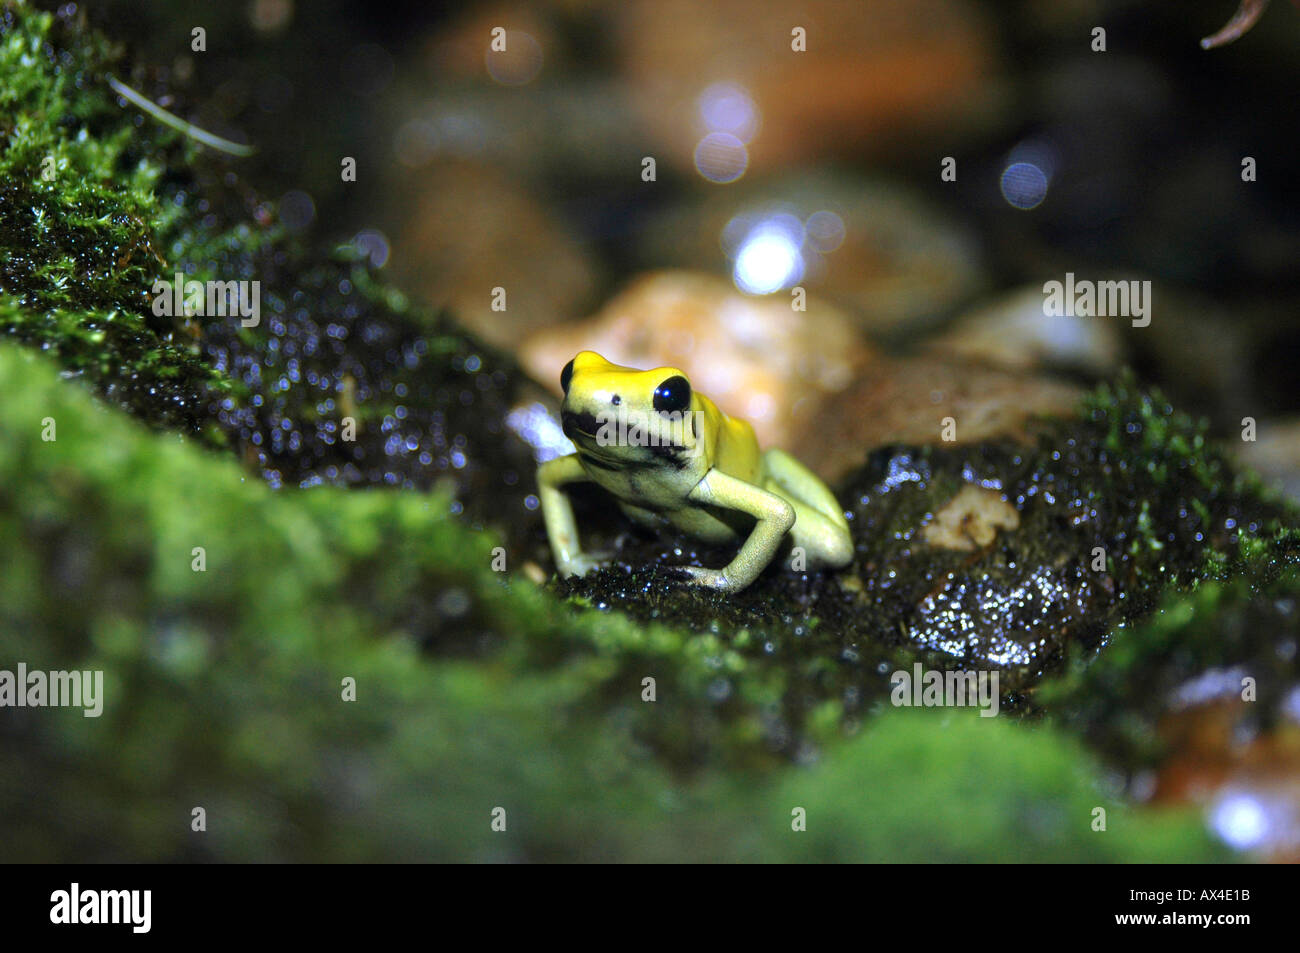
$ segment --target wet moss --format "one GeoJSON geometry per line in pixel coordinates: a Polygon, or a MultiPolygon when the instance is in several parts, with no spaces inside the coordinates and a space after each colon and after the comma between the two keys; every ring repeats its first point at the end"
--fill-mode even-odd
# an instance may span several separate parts
{"type": "Polygon", "coordinates": [[[234,461],[145,429],[60,379],[51,361],[0,343],[0,656],[38,668],[103,670],[106,702],[99,719],[66,709],[9,709],[0,723],[0,857],[6,860],[87,861],[623,860],[700,861],[1011,859],[1202,860],[1222,856],[1192,816],[1138,810],[1106,788],[1085,755],[1051,728],[1027,732],[1000,720],[921,712],[887,714],[856,739],[828,741],[806,769],[761,756],[754,729],[771,698],[760,678],[737,677],[742,688],[726,703],[709,690],[732,649],[724,640],[564,607],[540,587],[489,570],[491,540],[450,516],[448,496],[319,488],[277,492],[245,476],[234,461]],[[642,721],[657,722],[667,737],[709,739],[709,757],[689,769],[642,737],[642,721]],[[1107,807],[1112,834],[1091,831],[1092,806],[1107,807]],[[790,833],[791,810],[809,811],[809,835],[790,833]],[[207,832],[190,831],[190,812],[196,804],[207,811],[207,832]],[[642,700],[645,676],[658,678],[656,702],[642,700]],[[507,832],[489,827],[496,806],[506,810],[507,832]],[[342,700],[343,678],[356,679],[356,702],[342,700]],[[55,440],[41,439],[45,416],[58,424],[55,440]],[[205,571],[194,571],[194,546],[205,547],[205,571]]]}
{"type": "Polygon", "coordinates": [[[192,325],[151,315],[147,295],[154,271],[164,263],[156,245],[157,226],[168,218],[153,194],[162,176],[162,165],[142,157],[130,119],[118,110],[110,116],[106,97],[96,93],[118,53],[100,37],[76,30],[69,22],[9,2],[0,7],[0,72],[5,76],[0,105],[0,333],[57,356],[67,371],[84,378],[105,396],[158,425],[205,433],[209,394],[230,392],[229,381],[197,356],[192,325]]]}
{"type": "MultiPolygon", "coordinates": [[[[11,2],[0,17],[0,70],[13,79],[0,94],[7,125],[0,159],[0,332],[59,357],[66,369],[152,425],[180,430],[235,453],[273,485],[380,485],[425,490],[442,480],[473,521],[509,528],[523,522],[533,456],[504,424],[527,383],[508,357],[475,341],[443,314],[425,315],[390,288],[358,250],[332,236],[300,237],[281,227],[274,207],[237,173],[232,161],[143,116],[106,86],[108,75],[126,72],[122,55],[74,16],[54,16],[11,2]],[[261,324],[244,328],[240,316],[157,316],[152,308],[154,282],[182,280],[260,282],[261,324]],[[346,417],[355,420],[355,439],[344,439],[346,417]]],[[[136,67],[128,77],[133,85],[183,113],[187,105],[168,88],[164,71],[136,67]]]]}
{"type": "MultiPolygon", "coordinates": [[[[1077,654],[1060,676],[1043,685],[1041,703],[1061,724],[1069,724],[1112,764],[1130,776],[1158,765],[1169,752],[1160,729],[1163,720],[1193,706],[1242,698],[1245,678],[1253,679],[1252,703],[1241,706],[1235,729],[1237,738],[1264,737],[1295,716],[1300,683],[1300,570],[1267,554],[1252,558],[1241,574],[1229,579],[1204,583],[1191,593],[1169,594],[1151,616],[1115,632],[1105,652],[1095,655],[1077,654]]],[[[1283,544],[1293,545],[1296,534],[1289,533],[1283,544]]]]}

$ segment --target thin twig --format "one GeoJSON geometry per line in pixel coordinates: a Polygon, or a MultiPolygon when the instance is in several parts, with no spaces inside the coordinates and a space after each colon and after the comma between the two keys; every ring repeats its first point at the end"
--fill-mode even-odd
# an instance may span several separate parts
{"type": "Polygon", "coordinates": [[[1201,40],[1201,47],[1208,50],[1234,41],[1254,26],[1268,6],[1270,0],[1240,0],[1239,7],[1230,21],[1218,32],[1201,40]]]}
{"type": "Polygon", "coordinates": [[[111,88],[120,95],[166,125],[211,148],[239,157],[247,157],[256,153],[256,147],[233,142],[208,132],[184,120],[154,103],[135,90],[111,76],[106,77],[111,88]]]}

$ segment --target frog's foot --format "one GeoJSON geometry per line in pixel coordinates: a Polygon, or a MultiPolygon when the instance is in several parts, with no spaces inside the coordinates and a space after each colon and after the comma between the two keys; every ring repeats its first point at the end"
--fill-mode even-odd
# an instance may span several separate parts
{"type": "Polygon", "coordinates": [[[725,571],[691,566],[674,567],[673,572],[674,576],[695,585],[722,592],[734,592],[743,587],[728,577],[725,571]]]}
{"type": "Polygon", "coordinates": [[[566,579],[573,576],[584,576],[606,564],[608,560],[604,554],[578,554],[557,565],[557,574],[560,579],[566,579]]]}

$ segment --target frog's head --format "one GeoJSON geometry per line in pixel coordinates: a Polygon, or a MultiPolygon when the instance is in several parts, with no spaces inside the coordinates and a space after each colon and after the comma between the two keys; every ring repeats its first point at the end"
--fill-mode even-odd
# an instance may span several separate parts
{"type": "Polygon", "coordinates": [[[565,365],[560,377],[564,396],[561,418],[564,432],[588,458],[593,456],[608,463],[631,464],[637,462],[668,461],[682,468],[701,445],[702,428],[695,396],[683,371],[670,367],[642,370],[612,364],[593,351],[583,351],[565,365]]]}

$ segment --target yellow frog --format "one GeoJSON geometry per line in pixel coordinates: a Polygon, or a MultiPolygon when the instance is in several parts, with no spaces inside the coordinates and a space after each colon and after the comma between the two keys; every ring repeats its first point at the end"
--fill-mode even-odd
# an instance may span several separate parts
{"type": "Polygon", "coordinates": [[[592,481],[613,495],[629,518],[649,527],[670,526],[705,542],[720,543],[744,539],[736,556],[722,569],[681,567],[693,583],[733,593],[750,585],[774,557],[787,532],[807,568],[841,568],[853,561],[854,549],[847,521],[837,500],[820,479],[790,455],[774,448],[761,453],[751,424],[723,413],[707,396],[694,392],[682,371],[668,366],[644,371],[612,364],[593,351],[583,351],[567,364],[561,373],[563,429],[577,452],[542,463],[538,470],[539,498],[554,557],[561,576],[584,575],[599,562],[581,551],[572,507],[561,487],[579,481],[592,481]]]}

